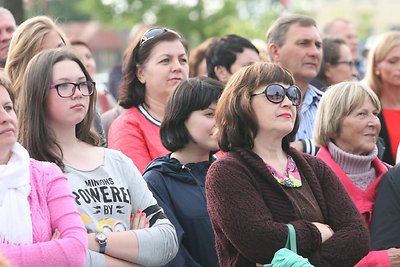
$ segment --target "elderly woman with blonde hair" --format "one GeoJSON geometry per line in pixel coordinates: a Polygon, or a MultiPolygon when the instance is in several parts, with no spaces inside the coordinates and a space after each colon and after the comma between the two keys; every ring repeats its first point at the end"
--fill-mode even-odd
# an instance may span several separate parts
{"type": "MultiPolygon", "coordinates": [[[[363,217],[368,226],[371,224],[377,189],[382,175],[386,173],[388,168],[377,156],[378,151],[376,143],[381,127],[378,117],[381,107],[378,97],[369,87],[359,82],[342,82],[328,88],[321,100],[317,114],[314,129],[314,140],[320,147],[317,157],[323,159],[337,175],[354,203],[363,217]]],[[[391,266],[400,255],[400,249],[372,251],[355,266],[391,266]]]]}

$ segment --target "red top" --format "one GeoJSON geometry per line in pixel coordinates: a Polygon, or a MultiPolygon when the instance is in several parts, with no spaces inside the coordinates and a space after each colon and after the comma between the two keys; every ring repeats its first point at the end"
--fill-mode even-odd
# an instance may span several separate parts
{"type": "MultiPolygon", "coordinates": [[[[343,170],[335,161],[331,156],[329,150],[321,146],[316,156],[323,160],[335,173],[341,181],[350,197],[358,209],[368,226],[370,226],[372,219],[372,213],[375,203],[378,186],[381,178],[387,171],[386,167],[377,157],[371,162],[376,171],[377,177],[374,182],[373,181],[365,191],[355,186],[343,170]]],[[[390,261],[386,250],[379,251],[371,251],[360,261],[354,267],[390,267],[390,261]]]]}
{"type": "Polygon", "coordinates": [[[131,159],[142,174],[146,167],[153,159],[154,159],[170,152],[162,145],[160,135],[160,128],[161,122],[152,117],[142,106],[137,107],[132,107],[118,117],[112,124],[109,130],[108,137],[108,147],[110,148],[119,150],[131,159]]]}
{"type": "Polygon", "coordinates": [[[400,110],[384,109],[382,110],[385,121],[385,122],[388,132],[389,140],[391,147],[391,152],[394,160],[395,159],[396,160],[397,151],[400,140],[400,128],[398,124],[400,121],[400,110]]]}

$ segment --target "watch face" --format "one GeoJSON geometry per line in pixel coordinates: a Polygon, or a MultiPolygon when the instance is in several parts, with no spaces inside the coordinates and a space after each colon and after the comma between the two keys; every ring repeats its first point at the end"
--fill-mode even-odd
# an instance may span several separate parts
{"type": "Polygon", "coordinates": [[[106,241],[107,239],[107,238],[105,234],[101,232],[97,232],[99,233],[96,233],[96,239],[99,241],[106,241]]]}

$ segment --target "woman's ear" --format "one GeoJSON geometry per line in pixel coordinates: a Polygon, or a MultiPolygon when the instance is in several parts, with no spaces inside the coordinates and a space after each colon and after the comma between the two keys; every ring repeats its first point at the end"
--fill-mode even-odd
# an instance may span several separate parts
{"type": "Polygon", "coordinates": [[[224,83],[226,83],[228,79],[229,79],[231,75],[226,69],[226,68],[220,65],[216,66],[214,68],[215,75],[217,76],[218,80],[224,83]]]}
{"type": "Polygon", "coordinates": [[[332,73],[332,69],[333,65],[329,63],[326,63],[325,66],[325,73],[324,73],[326,78],[328,79],[332,79],[333,74],[332,73]]]}
{"type": "Polygon", "coordinates": [[[145,82],[145,77],[143,73],[144,71],[143,67],[140,65],[136,65],[136,75],[139,81],[143,84],[145,84],[146,80],[145,82]]]}
{"type": "Polygon", "coordinates": [[[380,68],[379,64],[377,64],[374,69],[374,74],[379,77],[381,74],[380,68]]]}

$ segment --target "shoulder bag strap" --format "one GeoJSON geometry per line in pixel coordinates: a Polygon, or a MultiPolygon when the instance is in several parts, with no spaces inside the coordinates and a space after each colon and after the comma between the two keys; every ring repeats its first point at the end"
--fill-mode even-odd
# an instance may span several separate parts
{"type": "Polygon", "coordinates": [[[287,241],[285,247],[290,249],[292,251],[296,253],[297,253],[296,233],[294,228],[292,224],[287,224],[288,230],[288,236],[287,241]]]}

